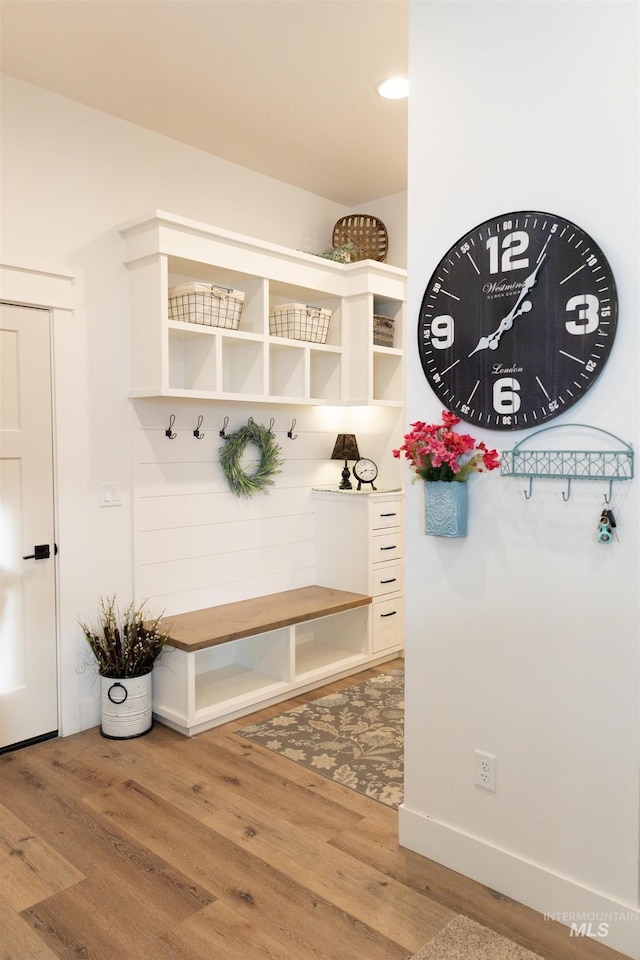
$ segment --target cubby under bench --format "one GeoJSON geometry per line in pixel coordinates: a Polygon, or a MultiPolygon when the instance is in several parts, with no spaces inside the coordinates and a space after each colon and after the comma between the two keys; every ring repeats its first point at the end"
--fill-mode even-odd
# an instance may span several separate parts
{"type": "Polygon", "coordinates": [[[357,672],[398,654],[373,654],[371,643],[371,596],[319,586],[308,586],[282,592],[167,617],[162,620],[161,629],[172,638],[153,673],[153,714],[157,720],[183,734],[192,735],[329,682],[357,672]]]}

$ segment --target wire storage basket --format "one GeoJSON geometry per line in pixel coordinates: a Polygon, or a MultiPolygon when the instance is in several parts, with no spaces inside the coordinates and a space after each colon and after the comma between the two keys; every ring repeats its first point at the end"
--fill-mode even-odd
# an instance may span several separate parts
{"type": "Polygon", "coordinates": [[[298,303],[290,303],[273,308],[269,320],[269,326],[270,334],[274,336],[324,344],[327,338],[332,311],[325,308],[320,308],[298,303]]]}
{"type": "Polygon", "coordinates": [[[361,214],[353,214],[339,219],[334,226],[332,242],[334,247],[340,247],[350,243],[356,248],[357,259],[361,260],[366,259],[376,260],[381,262],[385,260],[388,250],[388,235],[384,223],[379,219],[373,216],[361,214]]]}
{"type": "Polygon", "coordinates": [[[393,347],[394,335],[394,320],[388,317],[374,314],[373,319],[373,344],[377,346],[393,347]]]}
{"type": "Polygon", "coordinates": [[[190,282],[169,288],[169,319],[190,323],[233,329],[238,329],[245,296],[243,291],[217,286],[210,283],[198,282],[190,282]]]}

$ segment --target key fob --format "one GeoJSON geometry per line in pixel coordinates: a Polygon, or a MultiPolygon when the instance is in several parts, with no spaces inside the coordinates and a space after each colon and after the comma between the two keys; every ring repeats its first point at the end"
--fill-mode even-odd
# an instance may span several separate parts
{"type": "Polygon", "coordinates": [[[612,539],[612,534],[611,529],[608,524],[603,520],[599,526],[599,531],[597,537],[598,541],[604,544],[611,543],[612,539]]]}

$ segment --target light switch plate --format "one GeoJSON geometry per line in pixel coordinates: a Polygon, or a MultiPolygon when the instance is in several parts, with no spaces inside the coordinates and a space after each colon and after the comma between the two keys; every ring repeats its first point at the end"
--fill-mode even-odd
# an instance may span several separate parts
{"type": "Polygon", "coordinates": [[[100,506],[102,507],[121,506],[121,482],[105,482],[100,484],[99,490],[100,494],[100,506]]]}

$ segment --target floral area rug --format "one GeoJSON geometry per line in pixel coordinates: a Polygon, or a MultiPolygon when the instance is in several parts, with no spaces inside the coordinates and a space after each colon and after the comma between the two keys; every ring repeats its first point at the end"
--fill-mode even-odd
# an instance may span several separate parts
{"type": "Polygon", "coordinates": [[[277,716],[268,721],[251,725],[236,732],[241,736],[296,762],[343,785],[396,809],[403,801],[403,762],[404,672],[400,668],[385,674],[381,674],[277,716]]]}

